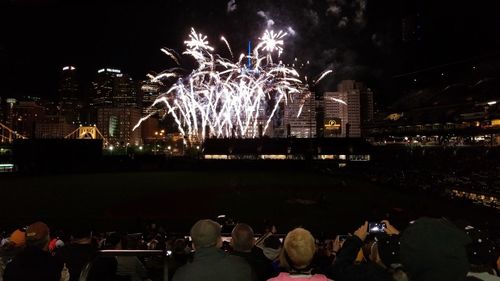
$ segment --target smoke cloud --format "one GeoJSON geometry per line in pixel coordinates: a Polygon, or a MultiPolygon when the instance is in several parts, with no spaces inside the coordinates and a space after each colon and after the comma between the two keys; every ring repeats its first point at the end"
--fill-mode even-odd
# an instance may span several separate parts
{"type": "Polygon", "coordinates": [[[266,22],[267,28],[271,28],[275,24],[274,20],[270,18],[266,12],[262,11],[258,11],[257,14],[258,15],[264,19],[266,20],[266,22]]]}
{"type": "Polygon", "coordinates": [[[382,37],[367,28],[368,0],[263,0],[259,1],[238,2],[238,10],[234,15],[234,19],[241,38],[234,38],[233,41],[248,42],[249,38],[256,38],[260,36],[263,29],[270,28],[287,32],[289,36],[285,41],[285,51],[281,57],[284,63],[295,64],[302,76],[308,76],[310,81],[324,70],[333,68],[334,72],[321,81],[318,91],[335,89],[338,82],[343,79],[358,79],[363,80],[376,71],[379,65],[370,66],[372,54],[382,49],[382,37]],[[241,26],[243,17],[246,30],[246,34],[241,30],[241,26]],[[254,15],[249,17],[244,15],[254,15]]]}
{"type": "Polygon", "coordinates": [[[228,14],[233,12],[237,10],[237,7],[236,0],[230,0],[227,4],[227,12],[228,14]]]}

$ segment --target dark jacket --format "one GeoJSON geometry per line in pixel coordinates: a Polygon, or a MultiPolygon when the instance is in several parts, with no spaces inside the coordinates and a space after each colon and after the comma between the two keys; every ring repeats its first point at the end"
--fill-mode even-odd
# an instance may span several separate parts
{"type": "Polygon", "coordinates": [[[63,265],[61,261],[53,257],[49,252],[33,247],[28,246],[21,252],[6,266],[4,274],[4,281],[31,281],[35,280],[40,281],[59,281],[61,276],[61,272],[63,265]]]}
{"type": "Polygon", "coordinates": [[[265,281],[273,277],[278,276],[274,273],[274,269],[271,261],[265,257],[261,249],[257,247],[253,247],[252,252],[232,252],[231,255],[238,256],[244,258],[250,265],[254,271],[258,280],[265,281]]]}
{"type": "Polygon", "coordinates": [[[256,280],[253,272],[249,264],[242,258],[228,255],[223,251],[214,247],[209,248],[203,248],[196,251],[194,257],[193,261],[178,269],[173,278],[173,281],[209,281],[213,280],[222,281],[252,281],[256,280]]]}
{"type": "Polygon", "coordinates": [[[466,245],[471,243],[470,237],[463,230],[458,228],[449,221],[445,219],[427,218],[424,217],[417,220],[409,225],[402,233],[400,249],[402,263],[407,271],[411,280],[418,281],[432,281],[436,280],[445,281],[464,281],[469,270],[466,245]]]}
{"type": "Polygon", "coordinates": [[[91,281],[115,281],[120,280],[116,273],[118,264],[115,257],[97,256],[82,272],[82,276],[84,280],[91,281]]]}
{"type": "Polygon", "coordinates": [[[392,279],[390,274],[382,267],[370,261],[365,262],[358,264],[353,264],[363,243],[358,237],[352,236],[345,241],[333,264],[326,274],[328,278],[338,281],[387,281],[392,279]]]}
{"type": "Polygon", "coordinates": [[[63,247],[57,254],[63,261],[68,269],[70,276],[70,281],[78,281],[82,270],[85,266],[95,258],[97,250],[96,246],[91,244],[70,244],[70,245],[63,247]]]}

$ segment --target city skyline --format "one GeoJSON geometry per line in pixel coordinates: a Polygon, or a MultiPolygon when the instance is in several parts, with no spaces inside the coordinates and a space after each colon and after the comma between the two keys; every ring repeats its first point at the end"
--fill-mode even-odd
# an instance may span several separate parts
{"type": "MultiPolygon", "coordinates": [[[[500,72],[500,41],[494,34],[498,21],[485,6],[467,6],[446,1],[439,3],[411,0],[378,3],[368,0],[268,1],[222,0],[200,3],[193,1],[152,1],[145,3],[133,0],[128,1],[82,2],[11,0],[1,4],[9,12],[2,20],[17,23],[0,38],[0,76],[6,80],[0,84],[0,96],[5,106],[6,98],[16,98],[23,102],[16,107],[38,109],[37,98],[45,102],[47,116],[61,114],[69,124],[99,124],[105,135],[113,136],[120,121],[111,108],[139,108],[142,118],[152,113],[142,103],[150,105],[158,94],[163,95],[167,89],[176,90],[175,102],[184,101],[186,92],[193,92],[186,108],[168,103],[174,101],[170,95],[163,101],[172,119],[168,121],[183,135],[199,135],[201,139],[213,135],[220,136],[324,136],[323,127],[333,122],[340,129],[332,135],[362,136],[362,123],[376,123],[389,114],[413,116],[420,121],[426,106],[440,104],[453,107],[451,100],[441,101],[454,89],[458,103],[476,102],[465,109],[449,109],[443,120],[455,122],[468,119],[469,114],[486,119],[485,123],[493,121],[497,98],[494,94],[500,72]],[[252,63],[257,64],[258,56],[248,59],[248,65],[240,64],[237,54],[257,54],[262,37],[274,35],[265,60],[269,66],[252,73],[252,63]],[[252,101],[257,93],[273,97],[256,105],[244,98],[245,84],[253,83],[263,91],[248,90],[252,101]],[[204,91],[220,93],[231,92],[228,108],[217,105],[219,98],[205,100],[204,91]],[[197,83],[194,92],[192,86],[199,75],[222,78],[223,83],[197,83]],[[260,73],[278,71],[289,69],[265,83],[258,82],[260,73]],[[210,43],[184,41],[190,29],[192,36],[207,36],[210,43]],[[206,45],[210,53],[200,59],[196,44],[206,45]],[[219,71],[206,66],[210,60],[228,72],[219,77],[219,71]],[[362,82],[363,86],[350,86],[343,91],[345,81],[362,82]],[[293,123],[290,117],[302,113],[304,119],[293,123]],[[248,81],[240,83],[231,77],[242,77],[242,70],[248,81]],[[43,42],[26,51],[31,40],[43,42]],[[173,50],[181,51],[185,43],[193,45],[178,55],[173,50]],[[150,82],[165,83],[154,90],[150,82]],[[163,75],[176,78],[157,82],[163,75]],[[294,100],[300,100],[300,106],[286,104],[294,100]],[[220,64],[213,56],[228,59],[220,64]],[[243,98],[246,108],[241,110],[242,101],[231,97],[243,98]],[[404,100],[416,100],[414,108],[404,100]],[[481,104],[487,104],[487,108],[480,113],[481,104]],[[27,69],[20,76],[23,64],[27,69]],[[313,113],[317,127],[311,121],[313,113]],[[249,119],[243,115],[253,112],[249,119]],[[336,102],[346,102],[345,106],[336,102]]],[[[117,115],[138,115],[129,111],[117,115]]],[[[24,125],[33,136],[34,128],[24,125]]]]}

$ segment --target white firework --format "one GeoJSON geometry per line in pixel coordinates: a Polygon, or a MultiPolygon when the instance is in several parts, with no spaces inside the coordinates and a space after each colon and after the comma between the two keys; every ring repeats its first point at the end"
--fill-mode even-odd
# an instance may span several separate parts
{"type": "MultiPolygon", "coordinates": [[[[261,132],[265,134],[274,116],[281,105],[285,105],[290,102],[302,102],[307,91],[307,87],[300,79],[297,71],[281,63],[273,65],[271,57],[273,52],[278,51],[278,56],[283,50],[283,39],[287,34],[282,32],[266,31],[252,54],[240,56],[238,61],[234,62],[215,54],[206,37],[192,29],[188,39],[185,43],[187,49],[182,53],[193,57],[199,66],[188,75],[180,78],[165,92],[156,99],[152,106],[163,104],[176,123],[181,134],[200,141],[208,137],[225,138],[229,137],[254,138],[261,132]],[[252,62],[252,67],[245,64],[248,59],[252,62]],[[261,55],[261,51],[265,51],[265,56],[261,55]]],[[[151,77],[151,81],[159,81],[178,76],[175,72],[165,71],[158,75],[151,77]]],[[[164,49],[170,57],[176,57],[171,50],[164,49]]],[[[146,116],[136,125],[134,129],[143,121],[150,116],[146,116]]],[[[224,39],[223,40],[229,48],[229,43],[224,39]]]]}
{"type": "Polygon", "coordinates": [[[276,33],[272,30],[266,30],[263,36],[258,39],[262,41],[256,46],[255,51],[257,52],[261,49],[269,53],[273,53],[274,51],[278,51],[278,57],[280,56],[283,51],[284,40],[283,39],[287,34],[286,32],[280,31],[276,33]]]}

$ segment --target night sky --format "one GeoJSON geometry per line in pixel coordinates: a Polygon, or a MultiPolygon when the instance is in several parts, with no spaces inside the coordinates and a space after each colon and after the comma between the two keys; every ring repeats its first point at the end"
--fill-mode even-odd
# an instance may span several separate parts
{"type": "Polygon", "coordinates": [[[445,63],[500,55],[500,18],[491,1],[339,0],[271,0],[155,1],[110,1],[0,0],[0,93],[1,97],[31,95],[49,97],[55,96],[59,74],[63,65],[72,65],[77,68],[82,84],[89,84],[98,69],[104,67],[116,67],[138,80],[143,79],[148,72],[158,72],[174,64],[159,51],[160,47],[169,47],[180,51],[191,26],[209,36],[209,40],[223,56],[230,56],[219,38],[222,34],[229,40],[235,53],[243,53],[249,40],[255,40],[269,26],[276,30],[288,30],[290,34],[286,40],[284,61],[291,61],[296,57],[304,61],[311,60],[312,66],[306,72],[317,75],[324,69],[333,67],[337,74],[324,81],[322,89],[329,89],[341,78],[353,78],[365,81],[382,95],[395,75],[445,63]],[[402,42],[402,21],[404,17],[416,18],[414,27],[417,33],[411,42],[402,42]]]}

